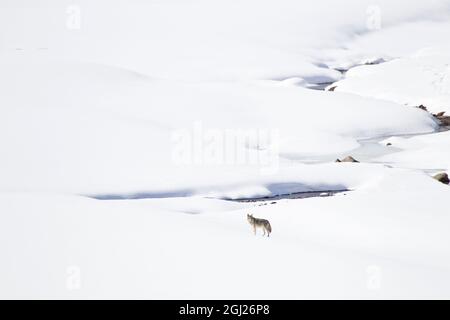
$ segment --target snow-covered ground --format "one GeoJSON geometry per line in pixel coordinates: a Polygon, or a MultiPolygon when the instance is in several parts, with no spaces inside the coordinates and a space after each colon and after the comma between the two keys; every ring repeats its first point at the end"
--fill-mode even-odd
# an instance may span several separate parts
{"type": "Polygon", "coordinates": [[[346,0],[339,8],[334,1],[245,1],[238,3],[216,0],[168,1],[62,1],[0,0],[0,256],[0,297],[57,298],[450,298],[450,214],[445,203],[450,194],[449,187],[431,178],[431,174],[450,171],[450,132],[439,132],[439,123],[431,114],[413,106],[426,105],[431,112],[450,111],[450,49],[445,42],[450,35],[450,1],[379,1],[376,7],[369,1],[346,0]],[[227,200],[272,196],[302,191],[350,190],[332,197],[242,203],[227,200]],[[247,213],[270,220],[273,230],[270,238],[255,237],[246,219],[247,213]],[[347,155],[354,155],[363,163],[334,163],[347,155]],[[336,88],[332,91],[311,90],[317,84],[336,88]]]}
{"type": "MultiPolygon", "coordinates": [[[[391,61],[377,65],[368,65],[356,67],[350,70],[346,75],[345,79],[334,84],[337,88],[335,90],[341,92],[346,92],[384,100],[392,101],[411,106],[416,106],[425,105],[431,112],[439,112],[443,111],[450,112],[450,67],[449,63],[450,57],[450,47],[430,47],[419,51],[412,55],[403,57],[396,58],[391,61]]],[[[450,29],[450,23],[447,28],[450,29]]]]}

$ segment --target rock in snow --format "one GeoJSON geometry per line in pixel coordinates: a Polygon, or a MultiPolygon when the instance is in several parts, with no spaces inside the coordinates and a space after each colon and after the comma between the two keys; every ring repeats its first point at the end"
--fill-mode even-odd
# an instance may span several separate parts
{"type": "Polygon", "coordinates": [[[450,182],[449,178],[447,173],[438,173],[440,174],[436,174],[433,178],[440,182],[445,184],[449,184],[450,182]]]}
{"type": "Polygon", "coordinates": [[[337,159],[336,162],[346,162],[355,163],[359,163],[359,161],[358,161],[351,156],[348,156],[342,159],[343,160],[337,159]]]}

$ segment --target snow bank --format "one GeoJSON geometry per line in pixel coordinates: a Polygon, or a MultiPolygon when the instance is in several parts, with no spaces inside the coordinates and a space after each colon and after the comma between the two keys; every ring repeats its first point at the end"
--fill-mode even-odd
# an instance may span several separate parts
{"type": "Polygon", "coordinates": [[[0,201],[0,220],[0,248],[5,262],[0,265],[1,297],[16,298],[134,298],[210,299],[249,298],[257,299],[338,298],[448,298],[450,280],[447,270],[450,265],[450,258],[447,250],[449,217],[442,208],[443,200],[448,198],[450,189],[424,174],[393,169],[389,174],[381,174],[378,183],[368,185],[359,191],[340,196],[293,201],[282,201],[264,206],[241,204],[201,198],[159,199],[116,201],[101,201],[71,196],[31,193],[1,193],[0,201]],[[270,220],[274,232],[269,239],[254,235],[246,220],[247,212],[270,220]]]}
{"type": "MultiPolygon", "coordinates": [[[[92,193],[139,192],[183,194],[192,194],[193,190],[235,185],[261,175],[261,168],[270,171],[262,179],[267,183],[280,180],[277,173],[285,155],[291,158],[318,155],[332,155],[348,151],[358,146],[357,139],[384,135],[434,131],[436,124],[427,113],[391,103],[344,94],[313,91],[297,87],[282,87],[264,82],[193,84],[156,80],[134,72],[102,65],[38,59],[32,62],[23,57],[16,59],[6,59],[1,64],[0,85],[4,91],[0,98],[0,141],[4,155],[0,160],[0,190],[25,190],[56,191],[86,194],[92,193]],[[230,129],[234,136],[245,139],[231,139],[232,148],[248,157],[240,162],[235,158],[228,163],[209,161],[208,152],[228,155],[230,150],[222,139],[226,131],[230,129]],[[246,130],[257,134],[256,140],[245,135],[246,130]],[[204,148],[192,150],[192,143],[198,143],[204,148]],[[256,155],[257,162],[250,162],[251,155],[256,155]],[[181,160],[175,157],[179,152],[181,160]]],[[[293,166],[289,182],[303,183],[293,166]]]]}
{"type": "MultiPolygon", "coordinates": [[[[0,3],[0,24],[1,52],[16,52],[16,48],[21,49],[20,53],[30,53],[107,64],[137,71],[159,78],[186,80],[284,79],[296,76],[306,79],[323,79],[328,82],[339,80],[340,74],[321,65],[317,57],[339,47],[344,43],[358,35],[372,32],[367,26],[373,4],[372,0],[347,0],[338,8],[333,0],[326,0],[314,3],[291,0],[248,0],[235,3],[220,0],[158,1],[120,0],[113,4],[105,0],[92,1],[82,0],[76,2],[48,0],[42,5],[37,5],[31,0],[12,1],[4,0],[0,3]]],[[[449,5],[448,1],[441,0],[425,3],[421,0],[407,1],[394,1],[383,0],[376,3],[381,10],[382,27],[395,26],[408,21],[438,20],[445,16],[449,5]]]]}
{"type": "Polygon", "coordinates": [[[430,170],[433,172],[438,171],[446,171],[450,169],[450,151],[448,147],[450,144],[450,132],[443,132],[430,135],[423,135],[410,138],[392,138],[385,140],[386,143],[391,142],[393,148],[399,148],[398,152],[378,158],[377,161],[381,161],[393,164],[393,165],[414,168],[418,168],[430,170]]]}
{"type": "Polygon", "coordinates": [[[411,56],[397,59],[377,65],[371,65],[355,67],[348,72],[345,79],[332,85],[337,86],[336,91],[352,93],[364,96],[391,101],[412,106],[424,105],[432,112],[450,111],[450,69],[448,65],[450,60],[450,47],[441,47],[424,49],[411,56]]]}

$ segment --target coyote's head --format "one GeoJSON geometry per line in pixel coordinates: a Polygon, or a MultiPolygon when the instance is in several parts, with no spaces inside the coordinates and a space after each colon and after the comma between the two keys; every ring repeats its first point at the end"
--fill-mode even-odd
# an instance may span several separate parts
{"type": "Polygon", "coordinates": [[[247,214],[247,219],[250,223],[253,219],[253,215],[251,214],[247,214]]]}

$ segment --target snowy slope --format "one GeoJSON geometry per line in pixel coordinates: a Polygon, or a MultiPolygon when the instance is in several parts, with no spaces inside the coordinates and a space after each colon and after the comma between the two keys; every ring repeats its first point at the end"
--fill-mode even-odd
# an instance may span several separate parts
{"type": "MultiPolygon", "coordinates": [[[[0,5],[0,44],[1,52],[15,52],[18,47],[21,53],[43,54],[52,57],[66,58],[112,65],[171,80],[180,79],[185,81],[253,79],[277,79],[297,76],[308,79],[338,80],[340,74],[323,66],[317,57],[341,47],[356,36],[372,32],[367,27],[374,1],[366,0],[347,0],[340,6],[335,6],[335,1],[326,0],[315,3],[295,0],[249,0],[233,3],[217,0],[167,0],[120,0],[113,2],[102,0],[93,1],[43,0],[38,4],[30,0],[1,0],[0,5]]],[[[439,0],[428,3],[418,0],[411,1],[401,0],[393,1],[381,0],[376,2],[381,11],[382,27],[394,27],[406,22],[440,21],[448,16],[449,1],[439,0]]]]}
{"type": "Polygon", "coordinates": [[[170,201],[152,200],[101,201],[69,196],[59,196],[44,194],[3,194],[1,198],[2,212],[0,227],[1,247],[5,263],[1,264],[2,297],[65,298],[220,298],[224,299],[235,298],[431,298],[448,297],[450,256],[447,249],[449,216],[442,209],[441,200],[449,197],[448,187],[438,184],[425,175],[396,171],[392,176],[384,176],[375,187],[342,196],[294,201],[282,201],[277,204],[257,207],[248,204],[236,206],[217,200],[178,198],[170,201]],[[253,235],[245,219],[248,212],[271,220],[273,232],[269,239],[253,235]],[[416,189],[419,184],[427,186],[424,190],[416,189]]]}
{"type": "Polygon", "coordinates": [[[412,55],[397,59],[378,65],[361,66],[351,69],[346,75],[345,79],[334,84],[338,92],[347,92],[369,97],[391,101],[411,106],[417,106],[424,105],[431,111],[437,113],[443,111],[450,112],[450,69],[449,65],[450,55],[450,48],[446,47],[435,47],[423,49],[412,55]]]}
{"type": "MultiPolygon", "coordinates": [[[[285,153],[289,157],[339,154],[358,147],[358,139],[393,134],[432,132],[437,124],[427,113],[394,104],[348,95],[313,91],[296,87],[281,87],[268,82],[199,85],[155,80],[129,71],[102,65],[35,59],[31,63],[24,57],[1,63],[0,84],[4,91],[0,98],[0,104],[8,107],[1,110],[0,139],[5,156],[0,159],[0,190],[55,191],[80,193],[127,193],[139,192],[162,193],[196,193],[196,188],[209,189],[246,183],[256,178],[255,185],[282,182],[305,184],[302,172],[312,170],[317,173],[317,184],[333,173],[322,168],[305,170],[300,167],[291,167],[278,174],[285,153]],[[199,164],[195,165],[194,155],[185,154],[186,162],[179,162],[174,156],[178,147],[183,153],[183,139],[199,139],[207,150],[208,132],[214,130],[221,136],[226,130],[262,132],[263,137],[256,142],[245,139],[233,142],[233,147],[245,154],[263,154],[274,144],[277,152],[268,156],[267,162],[233,161],[228,165],[208,160],[206,150],[201,155],[199,164]],[[266,167],[269,174],[260,176],[266,167]],[[196,135],[197,123],[202,131],[196,135]]],[[[229,148],[220,141],[210,149],[214,152],[229,152],[229,148]]]]}
{"type": "Polygon", "coordinates": [[[393,137],[385,140],[384,143],[391,143],[394,148],[399,149],[395,153],[383,156],[378,159],[377,160],[404,167],[420,168],[432,171],[446,171],[450,169],[450,151],[448,147],[450,143],[450,135],[448,131],[431,135],[424,135],[408,138],[393,137]]]}

